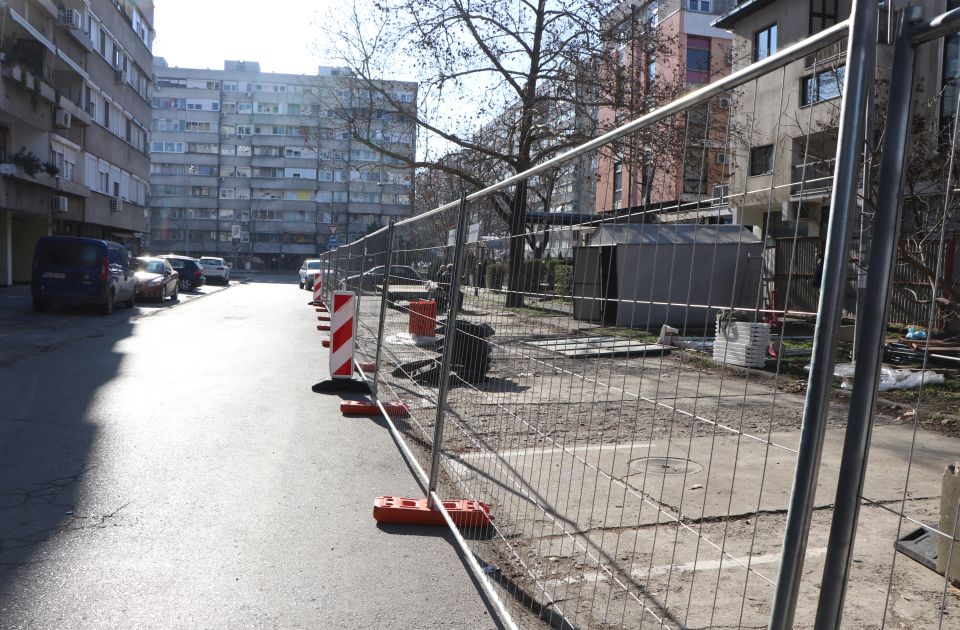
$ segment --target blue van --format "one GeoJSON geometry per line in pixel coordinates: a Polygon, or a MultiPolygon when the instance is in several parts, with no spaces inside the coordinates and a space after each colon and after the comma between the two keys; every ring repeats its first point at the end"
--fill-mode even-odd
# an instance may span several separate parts
{"type": "Polygon", "coordinates": [[[136,283],[134,273],[130,268],[126,249],[118,243],[97,239],[63,236],[46,236],[40,238],[35,248],[31,284],[34,311],[40,312],[51,302],[78,304],[97,304],[103,314],[111,314],[115,303],[122,303],[131,308],[135,303],[136,283]]]}

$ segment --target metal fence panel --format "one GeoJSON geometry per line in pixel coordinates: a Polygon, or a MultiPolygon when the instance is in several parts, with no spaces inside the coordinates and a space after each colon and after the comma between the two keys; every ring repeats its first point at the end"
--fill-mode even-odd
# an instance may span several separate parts
{"type": "MultiPolygon", "coordinates": [[[[852,347],[826,325],[819,276],[849,279],[838,296],[854,299],[864,262],[836,252],[821,271],[824,239],[801,234],[798,220],[787,237],[768,220],[749,227],[722,224],[717,207],[729,203],[775,208],[779,189],[804,200],[806,191],[832,190],[836,160],[819,160],[813,169],[790,163],[793,182],[743,190],[741,198],[708,198],[701,184],[683,190],[692,171],[726,183],[736,176],[731,165],[768,133],[777,139],[794,132],[803,157],[818,123],[809,107],[804,121],[787,117],[784,103],[796,96],[782,65],[767,64],[730,85],[679,100],[581,149],[622,164],[626,200],[647,198],[646,154],[635,151],[655,133],[677,152],[658,156],[663,181],[672,181],[677,201],[615,210],[614,189],[598,190],[597,207],[612,209],[571,226],[541,212],[570,154],[455,203],[401,222],[323,256],[327,292],[341,286],[359,293],[358,362],[374,362],[377,400],[405,402],[410,416],[391,420],[418,471],[430,470],[439,496],[480,501],[492,507],[493,527],[462,526],[459,539],[508,601],[518,625],[589,628],[696,627],[762,627],[770,621],[785,554],[784,536],[796,514],[789,514],[803,438],[812,403],[803,396],[816,326],[826,326],[818,339],[825,362],[812,368],[811,380],[829,381],[834,359],[847,360],[852,347]],[[775,119],[757,122],[758,83],[780,95],[775,119]]],[[[904,617],[902,600],[918,593],[925,603],[909,607],[908,625],[934,627],[960,612],[940,578],[888,552],[904,528],[931,520],[937,467],[954,443],[923,430],[920,388],[912,414],[883,418],[875,437],[882,469],[870,469],[860,501],[866,503],[843,625],[868,629],[904,617]]],[[[822,572],[847,411],[843,395],[832,391],[821,453],[816,447],[809,528],[801,537],[805,577],[822,572]]],[[[895,266],[892,315],[936,329],[943,318],[935,299],[953,288],[952,262],[956,244],[945,231],[911,250],[936,264],[934,284],[915,264],[895,266]]],[[[819,585],[807,578],[789,598],[797,626],[813,625],[819,585]]],[[[841,47],[835,30],[796,49],[811,57],[813,73],[841,47]]],[[[946,217],[955,205],[948,193],[941,207],[946,217]]],[[[933,535],[949,539],[942,526],[933,535]]]]}

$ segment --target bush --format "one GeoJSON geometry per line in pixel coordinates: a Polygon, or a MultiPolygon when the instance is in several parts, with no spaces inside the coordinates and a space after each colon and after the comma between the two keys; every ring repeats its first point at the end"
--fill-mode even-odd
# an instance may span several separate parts
{"type": "MultiPolygon", "coordinates": [[[[520,290],[525,293],[532,294],[554,293],[562,295],[572,295],[572,264],[562,260],[539,259],[527,259],[522,262],[520,290]]],[[[499,289],[503,288],[509,283],[509,263],[495,263],[487,266],[486,277],[486,284],[488,288],[499,289]]]]}
{"type": "Polygon", "coordinates": [[[566,296],[572,296],[573,292],[573,264],[562,264],[553,267],[554,275],[554,292],[559,295],[566,296]]]}
{"type": "Polygon", "coordinates": [[[486,287],[497,290],[502,289],[506,280],[508,269],[507,263],[491,263],[487,265],[485,275],[486,287]]]}

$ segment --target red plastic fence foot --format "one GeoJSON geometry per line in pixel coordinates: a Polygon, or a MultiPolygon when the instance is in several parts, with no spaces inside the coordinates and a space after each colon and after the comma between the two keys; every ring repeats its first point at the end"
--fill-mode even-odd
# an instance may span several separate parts
{"type": "Polygon", "coordinates": [[[330,318],[329,314],[321,314],[316,318],[320,321],[325,322],[329,322],[330,318]]]}
{"type": "MultiPolygon", "coordinates": [[[[440,512],[429,508],[427,499],[418,499],[388,496],[382,496],[375,499],[373,513],[375,520],[381,523],[442,526],[445,522],[440,512]]],[[[485,527],[490,525],[492,520],[489,506],[479,501],[463,499],[455,499],[442,502],[454,523],[459,527],[485,527]]]]}
{"type": "MultiPolygon", "coordinates": [[[[374,415],[379,414],[379,408],[374,402],[367,400],[361,401],[345,401],[341,403],[340,411],[345,415],[374,415]]],[[[403,402],[391,402],[387,403],[383,403],[383,407],[390,416],[405,417],[409,414],[409,408],[403,402]]]]}
{"type": "Polygon", "coordinates": [[[330,346],[330,338],[326,338],[321,340],[322,347],[329,348],[330,346]]]}
{"type": "Polygon", "coordinates": [[[330,324],[326,323],[328,324],[318,324],[317,326],[317,330],[320,331],[329,331],[330,329],[330,324]]]}
{"type": "Polygon", "coordinates": [[[376,371],[376,364],[372,362],[360,362],[359,365],[361,370],[365,373],[371,373],[376,371]]]}

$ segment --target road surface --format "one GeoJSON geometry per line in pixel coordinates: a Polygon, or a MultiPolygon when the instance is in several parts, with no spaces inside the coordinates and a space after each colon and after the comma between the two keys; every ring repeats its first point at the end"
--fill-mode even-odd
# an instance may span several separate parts
{"type": "Polygon", "coordinates": [[[326,377],[326,350],[322,350],[307,292],[297,290],[295,278],[263,278],[183,299],[162,309],[149,305],[107,317],[66,309],[33,316],[22,287],[0,290],[0,346],[0,423],[0,628],[488,628],[494,623],[445,531],[377,526],[372,518],[372,501],[378,494],[423,495],[380,421],[341,417],[338,398],[311,393],[310,385],[326,377]]]}

